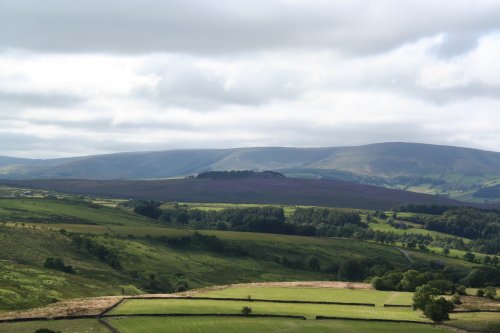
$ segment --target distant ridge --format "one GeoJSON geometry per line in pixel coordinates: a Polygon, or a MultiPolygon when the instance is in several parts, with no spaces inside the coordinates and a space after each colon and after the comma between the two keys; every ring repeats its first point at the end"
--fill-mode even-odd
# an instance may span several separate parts
{"type": "Polygon", "coordinates": [[[207,171],[250,170],[256,171],[302,169],[345,171],[366,176],[423,176],[432,173],[453,173],[472,174],[487,173],[500,175],[500,153],[467,148],[411,143],[381,143],[361,146],[316,148],[264,147],[258,148],[208,149],[169,150],[165,151],[120,153],[69,158],[40,160],[5,157],[0,157],[0,178],[47,178],[122,179],[149,179],[185,176],[207,171]],[[22,173],[16,174],[16,167],[24,167],[22,173]],[[30,171],[30,167],[36,170],[30,171]]]}
{"type": "Polygon", "coordinates": [[[350,182],[452,196],[462,199],[481,200],[473,195],[476,191],[500,182],[500,153],[467,148],[413,143],[380,143],[361,146],[317,148],[293,148],[281,147],[175,150],[151,152],[136,152],[78,157],[66,159],[36,160],[0,157],[0,178],[7,179],[94,179],[98,180],[127,179],[162,179],[188,176],[211,171],[245,170],[260,171],[268,170],[282,173],[288,177],[318,179],[336,179],[350,182]]]}

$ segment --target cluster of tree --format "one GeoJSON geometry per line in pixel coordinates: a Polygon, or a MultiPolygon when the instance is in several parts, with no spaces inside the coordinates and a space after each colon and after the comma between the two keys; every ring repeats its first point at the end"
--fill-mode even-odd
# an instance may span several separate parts
{"type": "Polygon", "coordinates": [[[239,245],[224,241],[215,236],[205,235],[195,232],[192,235],[175,238],[163,236],[155,237],[148,237],[150,239],[170,246],[186,248],[190,247],[201,248],[209,251],[243,257],[251,255],[239,245]]]}
{"type": "Polygon", "coordinates": [[[437,206],[431,209],[424,205],[407,205],[413,208],[407,210],[430,213],[442,212],[433,216],[427,215],[398,216],[398,220],[406,221],[422,225],[425,229],[435,231],[441,232],[456,236],[472,239],[472,242],[466,244],[457,237],[442,238],[436,237],[436,241],[442,244],[442,248],[446,242],[446,247],[453,248],[460,250],[466,250],[496,255],[500,254],[500,213],[496,211],[475,209],[476,208],[462,208],[450,207],[444,211],[438,209],[443,209],[447,206],[437,206]]]}
{"type": "Polygon", "coordinates": [[[309,225],[316,226],[324,224],[331,226],[337,226],[351,224],[366,227],[366,224],[362,223],[359,213],[354,211],[338,209],[318,208],[296,208],[290,219],[290,222],[298,225],[309,225]]]}
{"type": "Polygon", "coordinates": [[[493,211],[487,211],[470,208],[461,208],[433,205],[407,205],[399,207],[398,211],[412,211],[430,213],[441,215],[424,215],[398,216],[397,211],[390,216],[380,210],[368,214],[368,221],[376,217],[380,219],[388,219],[392,225],[401,229],[406,229],[408,225],[399,221],[406,220],[423,225],[425,229],[432,230],[472,239],[473,241],[466,244],[462,239],[455,237],[435,237],[407,233],[402,235],[389,232],[380,232],[369,229],[367,224],[363,223],[358,212],[344,209],[312,208],[297,208],[292,216],[286,219],[282,207],[262,206],[224,209],[219,211],[211,210],[190,209],[186,206],[173,203],[161,206],[161,202],[149,201],[132,201],[126,205],[134,207],[135,213],[159,220],[162,223],[178,225],[195,229],[211,229],[296,235],[354,238],[364,240],[371,240],[381,243],[392,244],[399,242],[410,248],[427,251],[429,245],[468,251],[472,251],[496,255],[500,253],[500,214],[493,211]]]}
{"type": "Polygon", "coordinates": [[[438,274],[427,271],[428,272],[421,272],[414,270],[409,270],[403,273],[393,272],[381,277],[375,277],[372,281],[372,286],[378,290],[386,290],[401,291],[414,292],[419,287],[425,284],[427,284],[439,290],[440,294],[453,294],[458,286],[444,277],[443,274],[438,274]]]}
{"type": "Polygon", "coordinates": [[[196,229],[211,229],[282,234],[311,236],[350,237],[361,229],[367,229],[367,225],[361,222],[360,215],[356,212],[346,210],[314,208],[297,208],[289,220],[285,219],[283,208],[271,206],[260,206],[240,208],[229,208],[218,211],[210,210],[190,209],[186,206],[173,203],[161,206],[160,202],[148,201],[135,202],[134,212],[150,218],[157,219],[163,223],[179,225],[196,229]]]}
{"type": "Polygon", "coordinates": [[[478,289],[476,295],[479,297],[483,297],[493,300],[497,299],[496,298],[497,292],[495,287],[491,286],[489,286],[483,289],[478,289]]]}
{"type": "Polygon", "coordinates": [[[473,240],[469,243],[466,245],[468,245],[468,249],[472,251],[494,255],[500,255],[500,237],[493,237],[495,238],[487,239],[479,239],[473,240]]]}
{"type": "Polygon", "coordinates": [[[128,205],[133,205],[134,212],[137,214],[145,216],[154,219],[159,219],[163,212],[160,208],[161,204],[162,203],[155,201],[135,201],[131,203],[128,205]]]}
{"type": "Polygon", "coordinates": [[[460,279],[460,283],[470,287],[474,287],[477,288],[486,286],[490,285],[494,285],[496,286],[500,285],[500,271],[497,267],[483,266],[481,267],[477,267],[468,271],[467,275],[460,279]]]}
{"type": "Polygon", "coordinates": [[[98,259],[114,268],[119,270],[123,268],[117,254],[114,250],[108,248],[97,241],[88,236],[83,236],[77,234],[70,235],[73,245],[78,252],[84,251],[97,257],[98,259]]]}
{"type": "Polygon", "coordinates": [[[247,170],[240,171],[211,171],[200,173],[195,177],[198,179],[225,179],[229,180],[233,179],[252,178],[286,178],[283,174],[276,172],[272,171],[268,171],[258,172],[247,170]]]}
{"type": "Polygon", "coordinates": [[[492,211],[487,211],[471,208],[457,208],[446,211],[439,219],[428,219],[425,223],[425,229],[437,231],[471,239],[492,239],[500,237],[500,213],[492,211]]]}
{"type": "Polygon", "coordinates": [[[422,251],[429,251],[428,246],[433,245],[434,241],[430,235],[417,234],[409,233],[399,234],[392,232],[379,231],[375,231],[371,229],[365,228],[344,228],[344,230],[351,230],[351,233],[345,233],[342,237],[354,238],[361,240],[370,240],[379,243],[392,245],[398,242],[402,243],[404,247],[405,246],[412,249],[418,249],[422,251]]]}
{"type": "Polygon", "coordinates": [[[367,221],[369,222],[375,217],[380,219],[385,220],[389,217],[388,216],[384,211],[376,210],[376,211],[368,213],[367,217],[367,221]]]}
{"type": "Polygon", "coordinates": [[[438,296],[442,294],[439,289],[435,288],[429,284],[424,284],[424,285],[417,287],[415,293],[413,297],[413,310],[422,310],[425,316],[435,322],[440,323],[446,320],[449,320],[449,313],[455,308],[452,302],[448,301],[444,298],[438,296]]]}
{"type": "Polygon", "coordinates": [[[482,287],[490,285],[498,285],[500,282],[500,271],[496,268],[483,266],[468,270],[461,270],[451,267],[434,267],[434,271],[426,267],[421,267],[417,270],[409,270],[405,272],[389,272],[383,275],[378,276],[372,279],[372,284],[375,289],[380,290],[405,291],[411,292],[416,290],[417,287],[427,284],[440,291],[441,294],[452,294],[458,291],[462,286],[473,287],[482,287]]]}
{"type": "Polygon", "coordinates": [[[381,257],[358,259],[353,258],[347,259],[339,263],[335,262],[321,263],[317,257],[313,256],[310,256],[304,259],[298,258],[279,257],[275,259],[277,262],[289,268],[305,270],[316,272],[324,272],[332,275],[332,278],[345,281],[362,281],[369,277],[379,274],[384,274],[394,270],[394,266],[385,259],[381,257]]]}
{"type": "Polygon", "coordinates": [[[56,258],[50,257],[45,259],[43,267],[57,270],[71,274],[76,274],[76,273],[72,265],[65,265],[63,260],[60,258],[56,258]]]}

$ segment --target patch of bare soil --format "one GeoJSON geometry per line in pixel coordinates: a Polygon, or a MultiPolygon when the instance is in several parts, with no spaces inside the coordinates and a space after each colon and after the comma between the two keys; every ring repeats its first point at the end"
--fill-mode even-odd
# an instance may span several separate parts
{"type": "Polygon", "coordinates": [[[98,315],[121,300],[124,297],[118,296],[106,296],[108,297],[83,298],[67,300],[55,303],[44,307],[21,311],[15,311],[3,313],[0,314],[0,320],[23,318],[38,318],[43,317],[47,318],[73,316],[83,316],[98,315]]]}

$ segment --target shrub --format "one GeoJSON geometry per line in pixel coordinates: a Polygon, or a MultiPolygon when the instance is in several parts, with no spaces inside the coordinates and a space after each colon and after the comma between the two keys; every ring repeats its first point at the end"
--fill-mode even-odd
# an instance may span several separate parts
{"type": "Polygon", "coordinates": [[[44,266],[46,268],[53,269],[57,270],[71,274],[75,274],[75,272],[72,266],[70,265],[65,265],[62,259],[49,257],[45,259],[44,266]]]}
{"type": "Polygon", "coordinates": [[[456,290],[456,292],[460,295],[467,295],[466,288],[464,285],[459,285],[456,290]]]}
{"type": "Polygon", "coordinates": [[[453,304],[457,304],[458,305],[462,304],[460,297],[461,296],[457,293],[453,295],[451,300],[453,304]]]}
{"type": "Polygon", "coordinates": [[[247,315],[251,314],[252,310],[252,308],[247,306],[244,306],[241,311],[242,314],[247,315]]]}
{"type": "Polygon", "coordinates": [[[484,297],[485,292],[484,291],[483,289],[478,289],[476,293],[476,296],[479,297],[484,297]]]}
{"type": "Polygon", "coordinates": [[[452,303],[441,297],[437,300],[433,300],[425,305],[424,312],[425,316],[430,319],[436,323],[440,323],[444,321],[449,319],[449,312],[453,310],[454,307],[452,303]]]}
{"type": "Polygon", "coordinates": [[[345,261],[341,263],[338,273],[339,278],[343,280],[352,281],[358,281],[362,279],[364,274],[364,268],[360,261],[355,259],[348,259],[345,261]]]}
{"type": "Polygon", "coordinates": [[[494,300],[496,296],[497,292],[495,287],[493,287],[489,286],[484,289],[484,297],[494,300]]]}
{"type": "Polygon", "coordinates": [[[474,262],[475,256],[474,254],[468,251],[468,252],[465,253],[467,254],[464,254],[463,258],[468,261],[470,262],[474,262]]]}
{"type": "Polygon", "coordinates": [[[313,256],[311,256],[307,258],[306,263],[306,267],[310,270],[316,272],[320,271],[320,269],[321,269],[319,260],[315,257],[313,256]]]}
{"type": "Polygon", "coordinates": [[[384,282],[381,277],[376,277],[372,279],[371,284],[374,289],[379,290],[384,290],[384,282]]]}
{"type": "Polygon", "coordinates": [[[175,293],[187,291],[189,289],[188,284],[188,283],[184,281],[181,281],[177,283],[174,289],[175,293]]]}

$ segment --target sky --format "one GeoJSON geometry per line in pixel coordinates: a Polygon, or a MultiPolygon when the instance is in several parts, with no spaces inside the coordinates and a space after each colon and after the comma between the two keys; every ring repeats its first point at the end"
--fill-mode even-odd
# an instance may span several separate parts
{"type": "Polygon", "coordinates": [[[165,0],[0,0],[0,155],[36,158],[45,158],[127,151],[265,146],[293,146],[306,147],[358,145],[379,142],[400,141],[452,145],[500,151],[500,0],[426,0],[412,1],[390,0],[165,0]]]}

